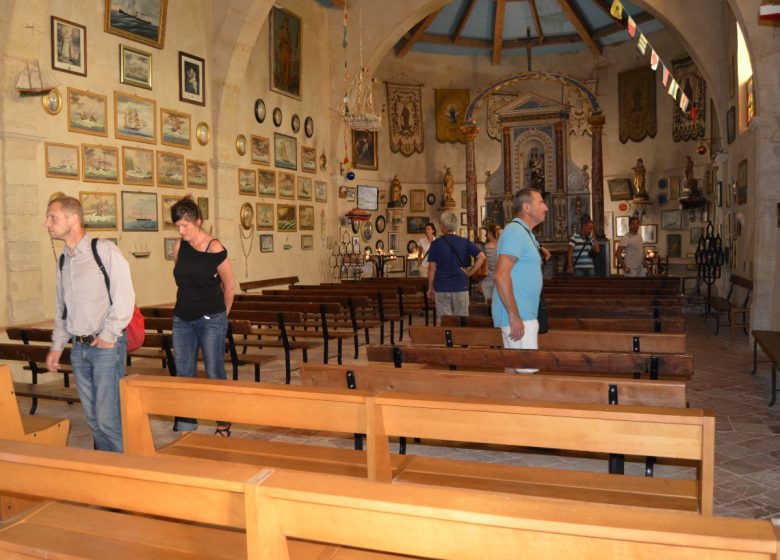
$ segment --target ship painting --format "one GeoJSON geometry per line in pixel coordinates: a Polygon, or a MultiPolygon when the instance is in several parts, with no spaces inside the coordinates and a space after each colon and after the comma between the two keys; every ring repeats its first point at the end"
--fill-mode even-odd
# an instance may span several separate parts
{"type": "Polygon", "coordinates": [[[49,76],[42,71],[37,60],[30,61],[28,60],[18,76],[16,84],[16,88],[21,96],[41,96],[46,95],[52,90],[59,85],[59,82],[49,76]]]}
{"type": "Polygon", "coordinates": [[[123,231],[158,231],[157,205],[157,195],[152,193],[122,192],[123,220],[123,231]]]}
{"type": "Polygon", "coordinates": [[[111,6],[106,15],[106,30],[159,48],[163,48],[164,40],[164,21],[167,4],[167,0],[107,0],[106,4],[111,6]]]}
{"type": "Polygon", "coordinates": [[[117,138],[153,143],[156,141],[155,124],[155,103],[154,101],[115,92],[117,138]]]}
{"type": "Polygon", "coordinates": [[[190,144],[190,123],[188,115],[168,111],[163,109],[162,112],[162,143],[176,146],[189,148],[190,144]]]}

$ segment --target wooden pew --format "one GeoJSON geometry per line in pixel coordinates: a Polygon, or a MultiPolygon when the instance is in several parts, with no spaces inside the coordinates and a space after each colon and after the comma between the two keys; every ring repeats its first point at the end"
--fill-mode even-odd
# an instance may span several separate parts
{"type": "Polygon", "coordinates": [[[507,501],[504,496],[486,492],[467,493],[458,489],[417,486],[388,487],[381,484],[316,474],[275,471],[261,474],[247,485],[247,511],[274,513],[247,520],[249,560],[285,560],[297,558],[292,538],[420,557],[459,560],[507,560],[521,557],[530,560],[552,560],[561,559],[602,560],[640,558],[734,560],[777,560],[780,553],[780,530],[769,521],[713,517],[674,512],[657,513],[634,508],[595,504],[571,504],[550,500],[517,498],[507,501]]]}
{"type": "MultiPolygon", "coordinates": [[[[675,334],[637,333],[611,331],[576,331],[553,330],[538,336],[540,350],[570,350],[663,353],[684,353],[686,349],[686,334],[675,334]]],[[[426,327],[419,326],[408,329],[412,345],[431,345],[451,347],[484,347],[503,348],[503,341],[500,329],[496,328],[464,327],[426,327]]]]}
{"type": "Polygon", "coordinates": [[[689,380],[693,374],[693,356],[689,354],[663,354],[653,355],[645,353],[615,352],[584,352],[560,350],[529,350],[478,348],[439,348],[427,346],[393,346],[367,346],[368,361],[394,363],[399,368],[403,363],[426,364],[443,368],[451,366],[472,369],[502,370],[506,368],[519,369],[538,369],[540,374],[553,373],[570,375],[633,376],[637,379],[644,375],[652,379],[670,379],[689,380]]]}
{"type": "Polygon", "coordinates": [[[246,292],[253,290],[282,285],[292,286],[300,281],[297,276],[285,277],[272,278],[238,283],[241,291],[246,292]]]}
{"type": "MultiPolygon", "coordinates": [[[[65,387],[52,383],[38,383],[38,374],[46,371],[44,366],[49,349],[48,346],[27,344],[0,343],[0,361],[22,362],[30,367],[32,372],[32,383],[27,383],[14,381],[13,387],[17,397],[28,397],[32,399],[30,414],[34,414],[37,408],[38,399],[44,399],[64,401],[70,403],[81,402],[75,387],[65,387]]],[[[65,347],[59,363],[65,368],[69,366],[69,348],[65,347]]]]}
{"type": "MultiPolygon", "coordinates": [[[[560,318],[550,317],[549,322],[551,330],[582,330],[627,332],[626,331],[654,333],[685,333],[685,320],[681,318],[667,319],[649,319],[615,318],[608,319],[600,318],[560,318]]],[[[493,327],[492,316],[475,316],[471,317],[455,316],[442,316],[441,321],[441,326],[493,327]]]]}
{"type": "MultiPolygon", "coordinates": [[[[544,298],[550,319],[578,318],[624,318],[628,317],[634,319],[682,319],[683,315],[682,305],[654,306],[642,303],[634,304],[618,304],[584,303],[566,298],[560,300],[544,298]]],[[[485,304],[478,303],[469,305],[469,316],[491,316],[491,307],[485,304]]]]}

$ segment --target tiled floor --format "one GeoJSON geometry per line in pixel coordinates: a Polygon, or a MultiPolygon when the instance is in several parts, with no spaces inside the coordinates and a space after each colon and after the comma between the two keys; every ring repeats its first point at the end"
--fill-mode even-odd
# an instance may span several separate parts
{"type": "MultiPolygon", "coordinates": [[[[715,338],[712,318],[705,325],[704,318],[692,313],[687,315],[688,348],[695,355],[696,373],[687,391],[691,407],[713,408],[717,416],[715,514],[744,517],[780,519],[780,403],[771,409],[767,406],[770,391],[769,366],[761,363],[755,377],[749,373],[752,368],[752,344],[744,333],[739,333],[736,342],[730,342],[727,330],[715,338]]],[[[409,445],[409,452],[423,454],[519,465],[538,465],[566,469],[605,470],[605,458],[584,458],[566,454],[534,452],[428,442],[423,445],[409,445]]],[[[352,445],[351,438],[330,434],[299,430],[235,427],[232,436],[302,442],[307,444],[347,447],[352,445]]],[[[69,445],[79,447],[92,447],[91,438],[81,415],[80,407],[48,402],[40,404],[39,413],[72,418],[73,424],[69,445]]],[[[283,383],[284,365],[281,359],[263,367],[263,381],[283,383]]],[[[657,476],[693,477],[693,469],[672,465],[658,465],[657,476]]],[[[160,444],[173,438],[170,420],[155,421],[155,437],[160,444]]],[[[627,463],[627,474],[641,474],[642,464],[627,463]]],[[[345,363],[355,363],[351,358],[352,346],[350,341],[345,343],[345,363]]],[[[199,429],[205,433],[213,433],[213,423],[205,422],[199,429]]],[[[310,351],[310,361],[321,361],[321,353],[310,351]]],[[[252,380],[252,373],[246,368],[241,379],[252,380]]],[[[293,383],[300,382],[294,372],[293,383]]]]}

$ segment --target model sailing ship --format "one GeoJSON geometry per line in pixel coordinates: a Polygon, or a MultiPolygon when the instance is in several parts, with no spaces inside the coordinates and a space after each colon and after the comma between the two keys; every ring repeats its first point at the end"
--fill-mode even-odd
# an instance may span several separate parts
{"type": "Polygon", "coordinates": [[[31,62],[28,60],[25,67],[20,73],[17,80],[16,87],[21,96],[45,96],[60,84],[48,75],[43,73],[37,60],[31,62]]]}

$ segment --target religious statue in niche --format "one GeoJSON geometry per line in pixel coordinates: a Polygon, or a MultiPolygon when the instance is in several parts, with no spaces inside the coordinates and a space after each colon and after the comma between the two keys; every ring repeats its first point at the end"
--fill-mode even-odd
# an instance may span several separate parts
{"type": "Polygon", "coordinates": [[[444,208],[455,208],[456,203],[453,197],[454,187],[454,178],[451,171],[451,168],[447,167],[442,182],[443,193],[441,206],[444,208]]]}
{"type": "Polygon", "coordinates": [[[635,198],[645,200],[649,200],[649,196],[646,190],[646,170],[643,164],[642,158],[638,158],[637,161],[636,166],[632,168],[634,175],[633,182],[635,194],[635,198]]]}
{"type": "Polygon", "coordinates": [[[543,148],[537,147],[532,147],[529,153],[526,170],[526,185],[531,188],[538,190],[544,194],[545,192],[545,165],[543,148]]]}
{"type": "Polygon", "coordinates": [[[391,208],[402,207],[403,203],[401,199],[402,186],[396,174],[390,184],[390,198],[388,203],[388,207],[391,208]]]}

